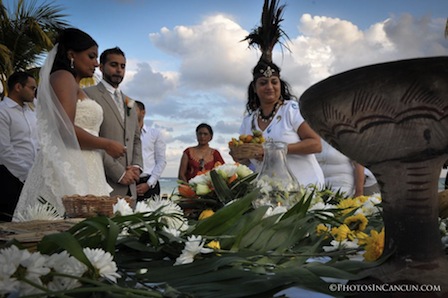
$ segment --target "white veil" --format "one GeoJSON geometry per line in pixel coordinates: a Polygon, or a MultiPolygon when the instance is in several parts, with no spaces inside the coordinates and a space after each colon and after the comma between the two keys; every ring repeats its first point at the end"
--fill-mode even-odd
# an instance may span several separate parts
{"type": "Polygon", "coordinates": [[[50,74],[57,51],[58,44],[49,52],[45,62],[40,71],[36,106],[37,128],[40,146],[40,150],[27,178],[14,214],[13,220],[28,220],[27,208],[39,203],[38,199],[42,198],[53,205],[62,217],[65,212],[62,202],[62,196],[76,194],[87,195],[88,187],[87,175],[83,173],[85,166],[82,154],[73,125],[54,92],[50,84],[50,74]]]}

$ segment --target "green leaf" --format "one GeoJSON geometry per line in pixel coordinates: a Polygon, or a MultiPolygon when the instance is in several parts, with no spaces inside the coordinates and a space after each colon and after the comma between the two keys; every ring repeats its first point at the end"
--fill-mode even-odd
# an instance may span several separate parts
{"type": "Polygon", "coordinates": [[[107,220],[109,229],[108,227],[107,233],[105,236],[104,246],[105,250],[113,255],[115,254],[115,248],[117,240],[120,230],[117,224],[108,218],[107,220]]]}
{"type": "Polygon", "coordinates": [[[226,182],[222,176],[218,174],[216,170],[212,170],[211,172],[210,170],[210,176],[212,184],[215,190],[216,195],[223,205],[233,200],[235,198],[234,197],[226,182]]]}
{"type": "Polygon", "coordinates": [[[238,200],[236,200],[230,204],[220,209],[212,216],[198,222],[196,226],[191,232],[191,234],[198,235],[211,235],[209,236],[224,234],[245,212],[251,208],[251,202],[255,199],[257,195],[257,191],[255,191],[238,200]]]}
{"type": "Polygon", "coordinates": [[[84,253],[83,248],[73,235],[67,232],[63,232],[61,233],[53,234],[45,236],[38,245],[38,250],[43,253],[45,253],[49,251],[54,252],[54,248],[55,246],[67,251],[71,255],[78,259],[79,261],[83,263],[91,269],[93,270],[94,268],[84,253]]]}
{"type": "Polygon", "coordinates": [[[254,210],[249,213],[245,214],[236,224],[233,228],[228,231],[227,234],[235,235],[236,236],[232,239],[222,241],[222,247],[226,247],[230,246],[228,242],[233,240],[233,242],[231,250],[234,251],[240,248],[249,246],[250,244],[254,242],[262,231],[262,227],[256,229],[266,212],[269,207],[268,206],[264,206],[254,210]]]}

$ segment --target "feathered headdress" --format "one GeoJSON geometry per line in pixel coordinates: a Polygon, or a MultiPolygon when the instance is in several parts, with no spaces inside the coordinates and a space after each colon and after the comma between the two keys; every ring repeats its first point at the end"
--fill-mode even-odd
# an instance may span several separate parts
{"type": "Polygon", "coordinates": [[[262,54],[253,72],[254,78],[261,76],[269,77],[273,75],[279,76],[279,68],[272,62],[272,54],[275,44],[279,43],[282,47],[289,48],[285,44],[281,42],[281,38],[289,39],[286,33],[281,28],[280,24],[283,20],[282,16],[285,5],[279,6],[277,0],[265,0],[264,2],[261,19],[261,25],[254,29],[252,31],[243,41],[248,41],[250,47],[258,47],[262,54]]]}

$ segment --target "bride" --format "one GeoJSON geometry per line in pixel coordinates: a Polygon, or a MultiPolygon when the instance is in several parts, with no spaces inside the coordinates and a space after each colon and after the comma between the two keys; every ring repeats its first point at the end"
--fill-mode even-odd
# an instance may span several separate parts
{"type": "Polygon", "coordinates": [[[27,213],[28,208],[37,204],[41,204],[41,198],[55,207],[60,216],[64,216],[65,210],[62,201],[62,196],[78,194],[82,195],[91,194],[99,196],[108,195],[112,190],[106,181],[102,157],[105,152],[115,158],[122,156],[126,153],[126,148],[118,142],[97,136],[103,117],[103,112],[101,106],[87,97],[79,84],[82,78],[92,77],[98,64],[98,44],[86,33],[76,28],[67,28],[62,31],[54,48],[50,51],[40,72],[37,99],[36,112],[40,146],[40,150],[24,186],[13,216],[14,221],[32,220],[31,215],[27,213]]]}

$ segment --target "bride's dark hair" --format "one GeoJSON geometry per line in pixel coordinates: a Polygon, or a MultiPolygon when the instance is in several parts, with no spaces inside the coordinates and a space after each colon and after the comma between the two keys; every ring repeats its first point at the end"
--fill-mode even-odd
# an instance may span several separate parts
{"type": "Polygon", "coordinates": [[[57,70],[66,70],[70,72],[75,76],[75,70],[71,67],[70,62],[67,56],[67,51],[71,50],[77,52],[81,52],[86,50],[93,46],[98,46],[95,40],[89,35],[83,31],[76,28],[67,28],[61,31],[56,41],[58,48],[54,61],[51,72],[52,73],[57,70]]]}

